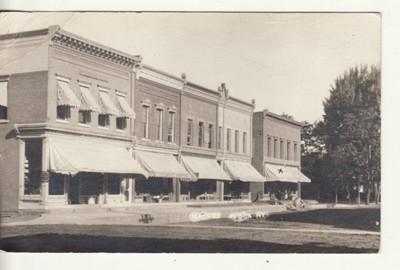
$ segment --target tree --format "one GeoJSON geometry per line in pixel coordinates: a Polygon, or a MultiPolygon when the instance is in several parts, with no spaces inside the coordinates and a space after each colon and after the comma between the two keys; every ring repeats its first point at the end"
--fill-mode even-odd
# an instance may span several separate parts
{"type": "Polygon", "coordinates": [[[379,198],[380,174],[380,106],[381,102],[380,87],[380,70],[375,67],[369,68],[365,66],[351,68],[336,79],[334,84],[331,88],[329,98],[324,101],[324,114],[320,129],[321,135],[324,139],[328,155],[332,158],[332,171],[336,171],[334,174],[337,179],[343,179],[340,181],[347,188],[355,187],[358,192],[358,199],[359,201],[361,186],[366,190],[366,202],[369,203],[372,189],[375,195],[375,199],[379,198]]]}

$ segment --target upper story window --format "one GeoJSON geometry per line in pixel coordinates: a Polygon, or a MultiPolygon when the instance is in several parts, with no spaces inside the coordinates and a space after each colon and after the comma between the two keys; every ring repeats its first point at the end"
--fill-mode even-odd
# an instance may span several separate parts
{"type": "Polygon", "coordinates": [[[110,119],[111,115],[115,115],[115,116],[119,115],[119,111],[115,104],[112,101],[110,97],[109,93],[107,89],[99,88],[99,92],[100,110],[98,117],[98,125],[101,127],[109,127],[110,125],[110,119]]]}
{"type": "Polygon", "coordinates": [[[267,137],[267,146],[266,144],[267,150],[267,156],[270,157],[271,157],[271,137],[267,137]]]}
{"type": "Polygon", "coordinates": [[[175,136],[175,112],[173,111],[169,111],[168,114],[168,128],[167,141],[171,143],[175,141],[174,134],[175,136]]]}
{"type": "Polygon", "coordinates": [[[135,113],[127,101],[125,94],[121,92],[117,92],[117,104],[119,109],[119,113],[117,118],[116,119],[116,128],[119,130],[125,130],[127,127],[128,118],[133,118],[135,117],[135,113]]]}
{"type": "Polygon", "coordinates": [[[91,121],[91,112],[100,112],[100,107],[93,96],[90,91],[90,85],[80,83],[80,95],[81,105],[79,109],[79,115],[78,119],[79,123],[84,124],[89,124],[91,121]]]}
{"type": "Polygon", "coordinates": [[[289,160],[291,159],[290,151],[291,147],[291,144],[289,140],[287,143],[287,150],[286,159],[289,160]]]}
{"type": "Polygon", "coordinates": [[[69,82],[69,80],[62,78],[57,78],[57,114],[56,116],[58,120],[63,120],[68,122],[71,117],[71,108],[74,107],[80,107],[81,103],[76,96],[70,87],[69,82]]]}
{"type": "Polygon", "coordinates": [[[7,120],[8,118],[8,81],[0,81],[0,120],[7,120]]]}
{"type": "Polygon", "coordinates": [[[156,111],[156,128],[157,140],[161,141],[163,138],[163,114],[165,112],[161,109],[157,108],[156,111]]]}
{"type": "Polygon", "coordinates": [[[235,130],[235,152],[238,153],[239,151],[239,131],[237,130],[235,130]]]}
{"type": "Polygon", "coordinates": [[[143,114],[142,113],[143,118],[142,120],[143,126],[143,138],[149,138],[149,106],[144,104],[143,106],[142,104],[142,108],[143,114]]]}
{"type": "Polygon", "coordinates": [[[90,124],[91,120],[91,111],[81,110],[79,110],[79,123],[84,124],[90,124]]]}
{"type": "Polygon", "coordinates": [[[187,138],[186,143],[188,146],[193,145],[193,119],[188,119],[187,124],[187,138]]]}
{"type": "Polygon", "coordinates": [[[116,128],[119,130],[125,130],[127,127],[127,119],[129,118],[123,117],[117,117],[116,120],[116,128]]]}
{"type": "Polygon", "coordinates": [[[217,145],[218,149],[222,149],[222,141],[223,133],[222,135],[223,130],[221,126],[219,126],[218,129],[218,134],[217,145]]]}
{"type": "Polygon", "coordinates": [[[231,129],[229,128],[227,128],[227,136],[226,149],[227,151],[231,151],[231,129]]]}
{"type": "Polygon", "coordinates": [[[203,147],[204,143],[204,122],[202,122],[200,121],[198,125],[198,145],[199,147],[203,147]]]}
{"type": "Polygon", "coordinates": [[[209,124],[208,129],[208,147],[210,150],[213,146],[213,133],[214,133],[213,129],[214,129],[212,124],[209,124]]]}
{"type": "Polygon", "coordinates": [[[297,143],[294,143],[293,146],[294,151],[293,154],[294,152],[293,156],[293,160],[297,161],[298,154],[298,150],[297,143]]]}
{"type": "Polygon", "coordinates": [[[284,141],[282,140],[280,140],[280,159],[284,159],[284,141]]]}
{"type": "Polygon", "coordinates": [[[278,139],[275,138],[274,141],[273,152],[274,150],[274,158],[278,158],[278,139]]]}
{"type": "Polygon", "coordinates": [[[243,132],[243,139],[242,137],[243,141],[243,145],[242,143],[243,149],[243,153],[247,153],[247,132],[243,132]]]}
{"type": "Polygon", "coordinates": [[[99,114],[98,117],[98,125],[101,127],[109,127],[110,125],[110,115],[106,114],[99,114]]]}

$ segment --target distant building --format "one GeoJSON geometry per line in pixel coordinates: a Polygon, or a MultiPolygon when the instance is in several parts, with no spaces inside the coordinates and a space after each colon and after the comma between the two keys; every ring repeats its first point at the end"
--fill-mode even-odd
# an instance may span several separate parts
{"type": "Polygon", "coordinates": [[[265,194],[270,194],[277,191],[284,192],[293,192],[293,185],[297,187],[297,196],[301,197],[301,183],[309,183],[311,180],[301,173],[301,131],[303,124],[287,117],[278,115],[267,110],[255,112],[253,116],[253,154],[252,165],[266,178],[266,182],[262,184],[259,191],[265,194]],[[282,184],[280,185],[276,183],[292,183],[288,185],[282,184]]]}

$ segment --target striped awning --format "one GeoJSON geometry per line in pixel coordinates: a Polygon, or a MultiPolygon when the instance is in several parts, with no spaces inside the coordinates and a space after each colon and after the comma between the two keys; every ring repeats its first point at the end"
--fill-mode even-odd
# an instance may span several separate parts
{"type": "Polygon", "coordinates": [[[61,106],[80,107],[81,103],[74,93],[70,87],[69,83],[65,81],[58,80],[57,83],[57,105],[61,106]]]}
{"type": "Polygon", "coordinates": [[[83,110],[91,111],[96,112],[100,112],[100,106],[97,102],[93,95],[91,93],[89,88],[84,86],[80,86],[81,96],[81,104],[80,109],[83,110]]]}
{"type": "Polygon", "coordinates": [[[112,101],[108,92],[103,91],[99,91],[100,110],[100,113],[103,114],[115,115],[115,116],[119,115],[119,111],[115,104],[112,101]]]}
{"type": "Polygon", "coordinates": [[[311,181],[308,177],[303,174],[297,167],[269,164],[265,164],[265,170],[266,180],[269,182],[277,181],[281,182],[302,183],[310,183],[311,181]]]}
{"type": "Polygon", "coordinates": [[[135,113],[128,103],[125,97],[118,95],[117,96],[117,100],[119,107],[119,112],[120,110],[119,117],[135,118],[135,113]]]}
{"type": "Polygon", "coordinates": [[[9,82],[5,81],[1,81],[0,84],[0,106],[8,107],[6,106],[8,106],[7,99],[7,83],[9,82]]]}

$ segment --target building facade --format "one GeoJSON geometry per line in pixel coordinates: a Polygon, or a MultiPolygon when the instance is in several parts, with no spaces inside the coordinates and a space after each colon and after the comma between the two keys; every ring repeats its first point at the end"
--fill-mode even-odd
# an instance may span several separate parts
{"type": "Polygon", "coordinates": [[[6,57],[1,59],[0,80],[0,187],[1,209],[10,211],[21,209],[69,207],[80,204],[105,206],[128,205],[143,203],[251,200],[265,180],[251,164],[253,152],[252,144],[254,102],[250,103],[231,97],[224,84],[213,90],[188,81],[185,75],[178,77],[143,64],[140,55],[130,55],[64,31],[56,25],[46,29],[0,36],[0,48],[6,50],[6,57]]]}
{"type": "Polygon", "coordinates": [[[301,197],[301,183],[307,183],[311,180],[301,173],[301,131],[303,124],[292,119],[287,118],[265,110],[263,111],[255,112],[253,116],[253,158],[252,162],[254,166],[266,179],[263,190],[264,194],[270,195],[278,191],[287,193],[294,192],[294,188],[297,188],[295,195],[301,197]],[[288,184],[280,184],[278,183],[290,183],[288,184]]]}

